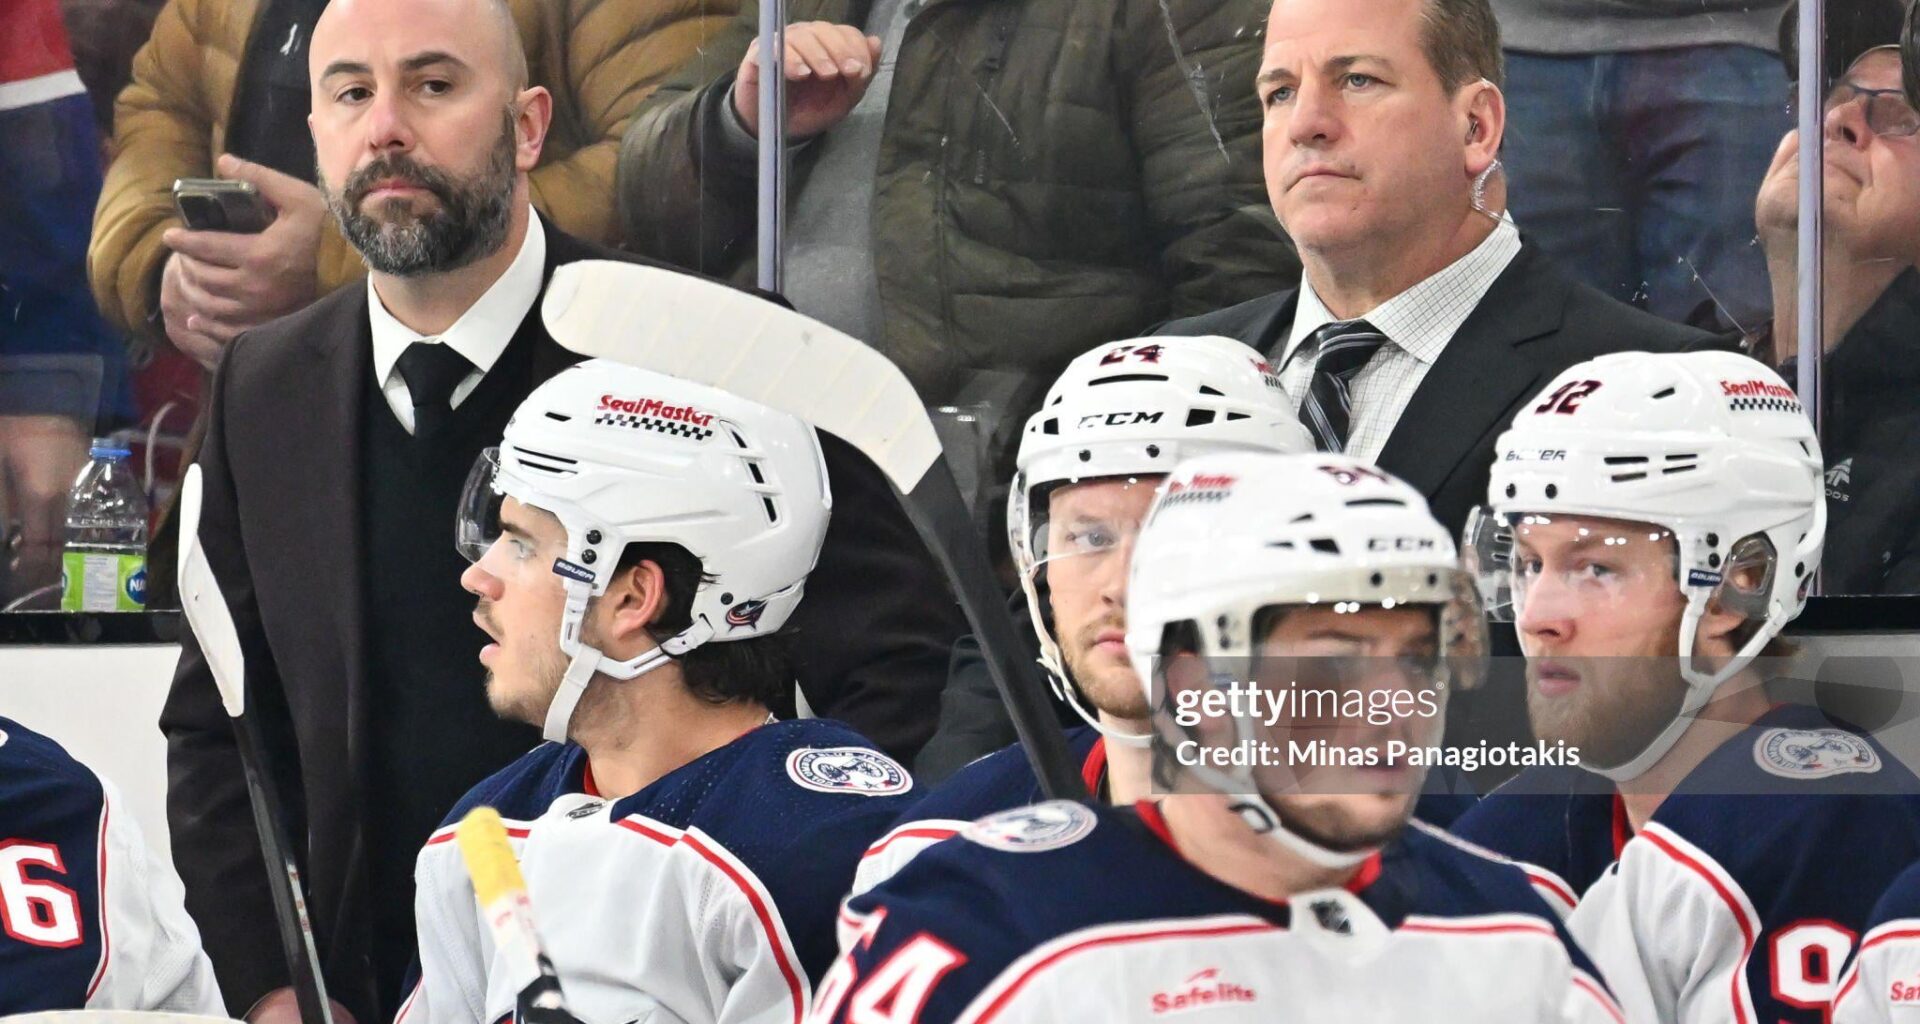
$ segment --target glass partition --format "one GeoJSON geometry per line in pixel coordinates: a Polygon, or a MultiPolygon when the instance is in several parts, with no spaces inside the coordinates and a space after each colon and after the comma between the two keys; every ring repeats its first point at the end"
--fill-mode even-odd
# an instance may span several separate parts
{"type": "MultiPolygon", "coordinates": [[[[615,120],[599,125],[577,82],[545,81],[546,58],[532,52],[531,77],[556,93],[556,148],[607,147],[614,202],[598,223],[599,241],[747,285],[776,286],[795,307],[874,344],[907,371],[950,439],[963,442],[979,527],[996,542],[1017,433],[1067,359],[1094,346],[1295,287],[1301,265],[1272,208],[1263,166],[1261,101],[1255,91],[1269,8],[1263,0],[954,3],[950,0],[877,0],[849,5],[711,0],[673,42],[685,55],[641,76],[615,120]],[[775,79],[786,84],[786,132],[758,128],[782,107],[758,86],[775,79]]],[[[1657,315],[1714,332],[1777,368],[1802,391],[1824,439],[1830,522],[1822,594],[1888,595],[1920,593],[1920,135],[1900,78],[1900,0],[1805,12],[1773,0],[1705,0],[1680,13],[1623,15],[1621,4],[1494,0],[1504,49],[1503,201],[1522,237],[1578,280],[1657,315]]],[[[72,490],[101,451],[119,451],[149,510],[150,610],[171,608],[169,511],[183,464],[193,456],[217,351],[197,347],[165,322],[158,262],[125,237],[128,188],[144,188],[149,222],[179,222],[159,177],[124,174],[149,142],[114,118],[148,116],[169,87],[156,64],[182,9],[152,0],[69,2],[26,16],[1,45],[34,73],[0,87],[0,360],[0,610],[9,615],[60,609],[72,490]]],[[[266,115],[303,132],[300,83],[265,70],[247,80],[263,99],[191,125],[208,149],[266,115]]],[[[219,176],[198,154],[162,178],[219,176]]],[[[311,157],[295,145],[279,156],[297,175],[311,157]]]]}

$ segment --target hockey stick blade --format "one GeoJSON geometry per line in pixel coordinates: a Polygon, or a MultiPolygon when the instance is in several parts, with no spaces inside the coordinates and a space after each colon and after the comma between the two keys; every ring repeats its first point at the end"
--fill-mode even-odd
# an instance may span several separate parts
{"type": "Polygon", "coordinates": [[[893,483],[913,524],[949,577],[1043,791],[1051,798],[1080,799],[1087,793],[1046,694],[1048,689],[1037,665],[1021,655],[1013,624],[993,576],[984,546],[969,525],[967,512],[931,422],[912,384],[888,358],[847,334],[740,290],[664,269],[614,261],[582,261],[559,266],[549,284],[541,313],[551,337],[570,350],[713,386],[794,415],[860,449],[893,483]]]}
{"type": "Polygon", "coordinates": [[[284,830],[284,819],[265,766],[256,722],[245,713],[244,658],[231,612],[201,544],[199,530],[203,492],[202,471],[197,464],[189,467],[181,486],[178,579],[182,611],[208,665],[223,704],[233,723],[256,829],[262,849],[279,935],[303,1024],[334,1024],[296,866],[284,830]]]}
{"type": "Polygon", "coordinates": [[[508,983],[517,993],[515,1019],[526,1024],[578,1024],[568,1008],[556,972],[539,939],[533,921],[531,901],[502,820],[494,809],[482,806],[468,813],[456,827],[456,841],[505,970],[511,973],[508,983]]]}

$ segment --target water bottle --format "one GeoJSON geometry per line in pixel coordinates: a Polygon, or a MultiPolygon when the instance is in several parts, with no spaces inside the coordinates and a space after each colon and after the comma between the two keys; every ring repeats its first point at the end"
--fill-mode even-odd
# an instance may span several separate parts
{"type": "Polygon", "coordinates": [[[91,461],[76,479],[69,496],[63,564],[62,610],[95,612],[144,611],[146,592],[146,552],[148,537],[148,503],[125,448],[101,440],[91,447],[91,461]]]}

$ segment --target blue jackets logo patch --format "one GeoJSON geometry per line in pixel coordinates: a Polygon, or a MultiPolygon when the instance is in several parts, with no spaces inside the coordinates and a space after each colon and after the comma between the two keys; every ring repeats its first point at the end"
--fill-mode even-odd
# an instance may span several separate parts
{"type": "Polygon", "coordinates": [[[725,619],[729,632],[743,628],[751,628],[757,626],[766,608],[766,602],[761,600],[747,600],[739,603],[731,607],[726,614],[725,619]]]}
{"type": "Polygon", "coordinates": [[[1815,779],[1850,773],[1872,773],[1881,770],[1881,758],[1863,737],[1838,729],[1803,730],[1776,728],[1765,731],[1756,741],[1754,755],[1757,765],[1764,771],[1784,778],[1815,779]]]}
{"type": "Polygon", "coordinates": [[[787,771],[793,781],[804,788],[818,792],[879,796],[906,792],[912,785],[912,778],[901,765],[877,751],[858,747],[806,748],[793,751],[787,759],[787,771]]]}
{"type": "Polygon", "coordinates": [[[1089,808],[1074,802],[1058,800],[1003,812],[982,818],[970,825],[962,834],[966,839],[996,850],[1026,853],[1047,851],[1071,845],[1088,835],[1097,824],[1097,818],[1089,808]]]}

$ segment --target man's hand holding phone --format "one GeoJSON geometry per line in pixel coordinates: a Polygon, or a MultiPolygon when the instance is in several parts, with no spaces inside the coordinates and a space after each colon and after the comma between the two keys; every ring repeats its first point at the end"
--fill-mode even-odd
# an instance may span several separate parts
{"type": "Polygon", "coordinates": [[[266,206],[264,227],[251,233],[236,229],[262,225],[254,207],[237,193],[228,196],[216,188],[195,189],[192,182],[181,182],[175,197],[183,217],[205,226],[169,228],[162,241],[171,251],[161,275],[160,306],[168,337],[179,349],[210,370],[216,365],[226,345],[241,332],[306,306],[316,297],[316,255],[327,209],[320,191],[310,184],[231,155],[221,155],[215,167],[222,178],[251,185],[266,206]]]}

